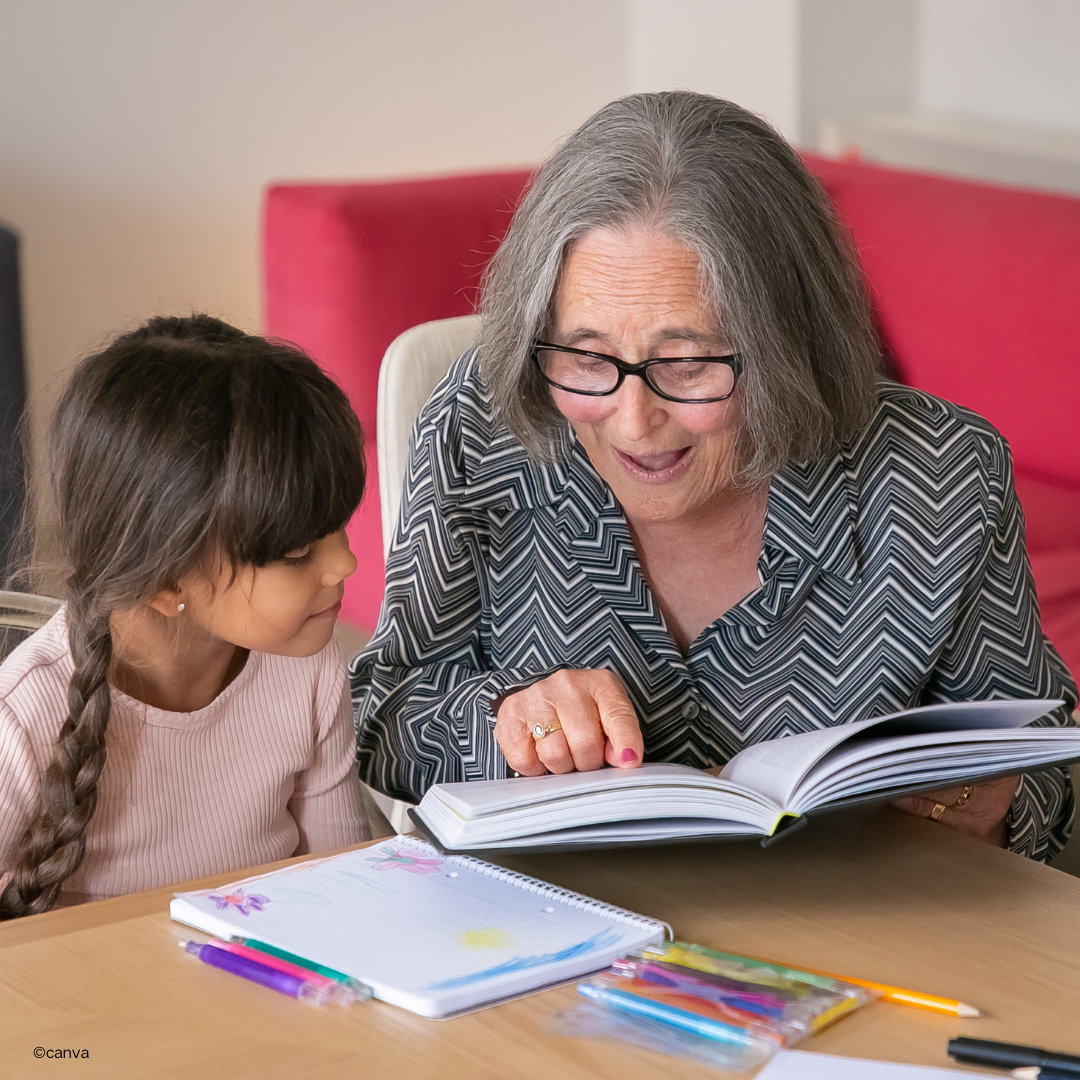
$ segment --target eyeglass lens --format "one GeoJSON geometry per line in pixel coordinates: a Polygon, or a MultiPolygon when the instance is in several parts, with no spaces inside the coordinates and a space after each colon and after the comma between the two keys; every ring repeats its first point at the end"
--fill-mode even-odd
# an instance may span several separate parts
{"type": "MultiPolygon", "coordinates": [[[[733,391],[736,375],[729,364],[702,361],[689,358],[668,360],[650,365],[645,374],[647,381],[660,393],[687,401],[725,397],[733,391]]],[[[537,358],[544,374],[550,381],[567,390],[594,394],[613,391],[619,382],[619,370],[609,362],[554,349],[538,348],[537,358]]]]}

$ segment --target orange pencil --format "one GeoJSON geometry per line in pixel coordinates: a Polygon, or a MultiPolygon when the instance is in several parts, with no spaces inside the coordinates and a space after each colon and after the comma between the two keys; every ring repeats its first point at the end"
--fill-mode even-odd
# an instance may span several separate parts
{"type": "MultiPolygon", "coordinates": [[[[838,980],[880,992],[883,1000],[898,1004],[916,1007],[963,1018],[979,1017],[984,1015],[979,1009],[956,1000],[918,992],[886,984],[780,962],[759,957],[742,957],[772,967],[780,974],[801,972],[815,976],[838,980]]],[[[712,956],[720,960],[738,961],[740,955],[723,953],[697,946],[689,946],[676,942],[668,944],[650,946],[645,949],[646,954],[654,953],[660,958],[685,965],[694,954],[704,958],[712,956]]]]}
{"type": "Polygon", "coordinates": [[[841,980],[869,989],[881,992],[883,1000],[898,1004],[911,1006],[965,1018],[982,1017],[982,1012],[976,1008],[956,1000],[918,992],[880,983],[788,964],[794,970],[800,970],[816,975],[841,980]]]}

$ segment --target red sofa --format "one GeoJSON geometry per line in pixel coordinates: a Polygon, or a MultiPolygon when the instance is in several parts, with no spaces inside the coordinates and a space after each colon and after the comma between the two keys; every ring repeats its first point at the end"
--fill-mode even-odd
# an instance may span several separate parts
{"type": "MultiPolygon", "coordinates": [[[[977,410],[997,426],[1011,443],[1045,629],[1075,673],[1080,673],[1080,442],[1072,428],[1080,393],[1080,200],[808,156],[806,162],[822,182],[854,236],[869,280],[880,331],[896,378],[977,410]]],[[[471,312],[481,269],[508,225],[512,209],[529,178],[526,170],[396,183],[281,185],[268,189],[264,222],[265,324],[267,332],[294,341],[312,353],[345,386],[368,435],[369,484],[365,501],[348,531],[361,568],[348,585],[342,614],[357,625],[373,628],[383,589],[383,558],[374,455],[375,402],[379,362],[389,342],[410,325],[471,312]]]]}

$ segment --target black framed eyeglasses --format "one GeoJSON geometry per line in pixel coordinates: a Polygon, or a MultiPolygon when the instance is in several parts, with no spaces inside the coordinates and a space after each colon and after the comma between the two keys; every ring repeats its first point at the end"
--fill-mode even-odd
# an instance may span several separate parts
{"type": "Polygon", "coordinates": [[[712,403],[727,400],[732,394],[743,368],[742,357],[737,353],[721,356],[653,359],[631,364],[616,357],[535,340],[530,353],[545,381],[556,388],[572,393],[589,396],[607,396],[617,391],[628,374],[642,378],[653,392],[663,399],[678,403],[712,403]]]}

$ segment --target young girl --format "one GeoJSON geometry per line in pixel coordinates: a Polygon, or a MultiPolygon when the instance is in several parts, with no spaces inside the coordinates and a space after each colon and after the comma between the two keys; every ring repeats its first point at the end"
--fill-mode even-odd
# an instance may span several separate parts
{"type": "Polygon", "coordinates": [[[343,532],[364,491],[362,432],[343,392],[309,358],[290,347],[245,334],[214,318],[201,316],[153,319],[78,366],[55,411],[50,440],[52,494],[66,575],[66,603],[47,625],[19,646],[0,667],[0,917],[9,918],[357,842],[368,836],[361,810],[343,661],[332,634],[346,579],[357,568],[343,532]]]}

